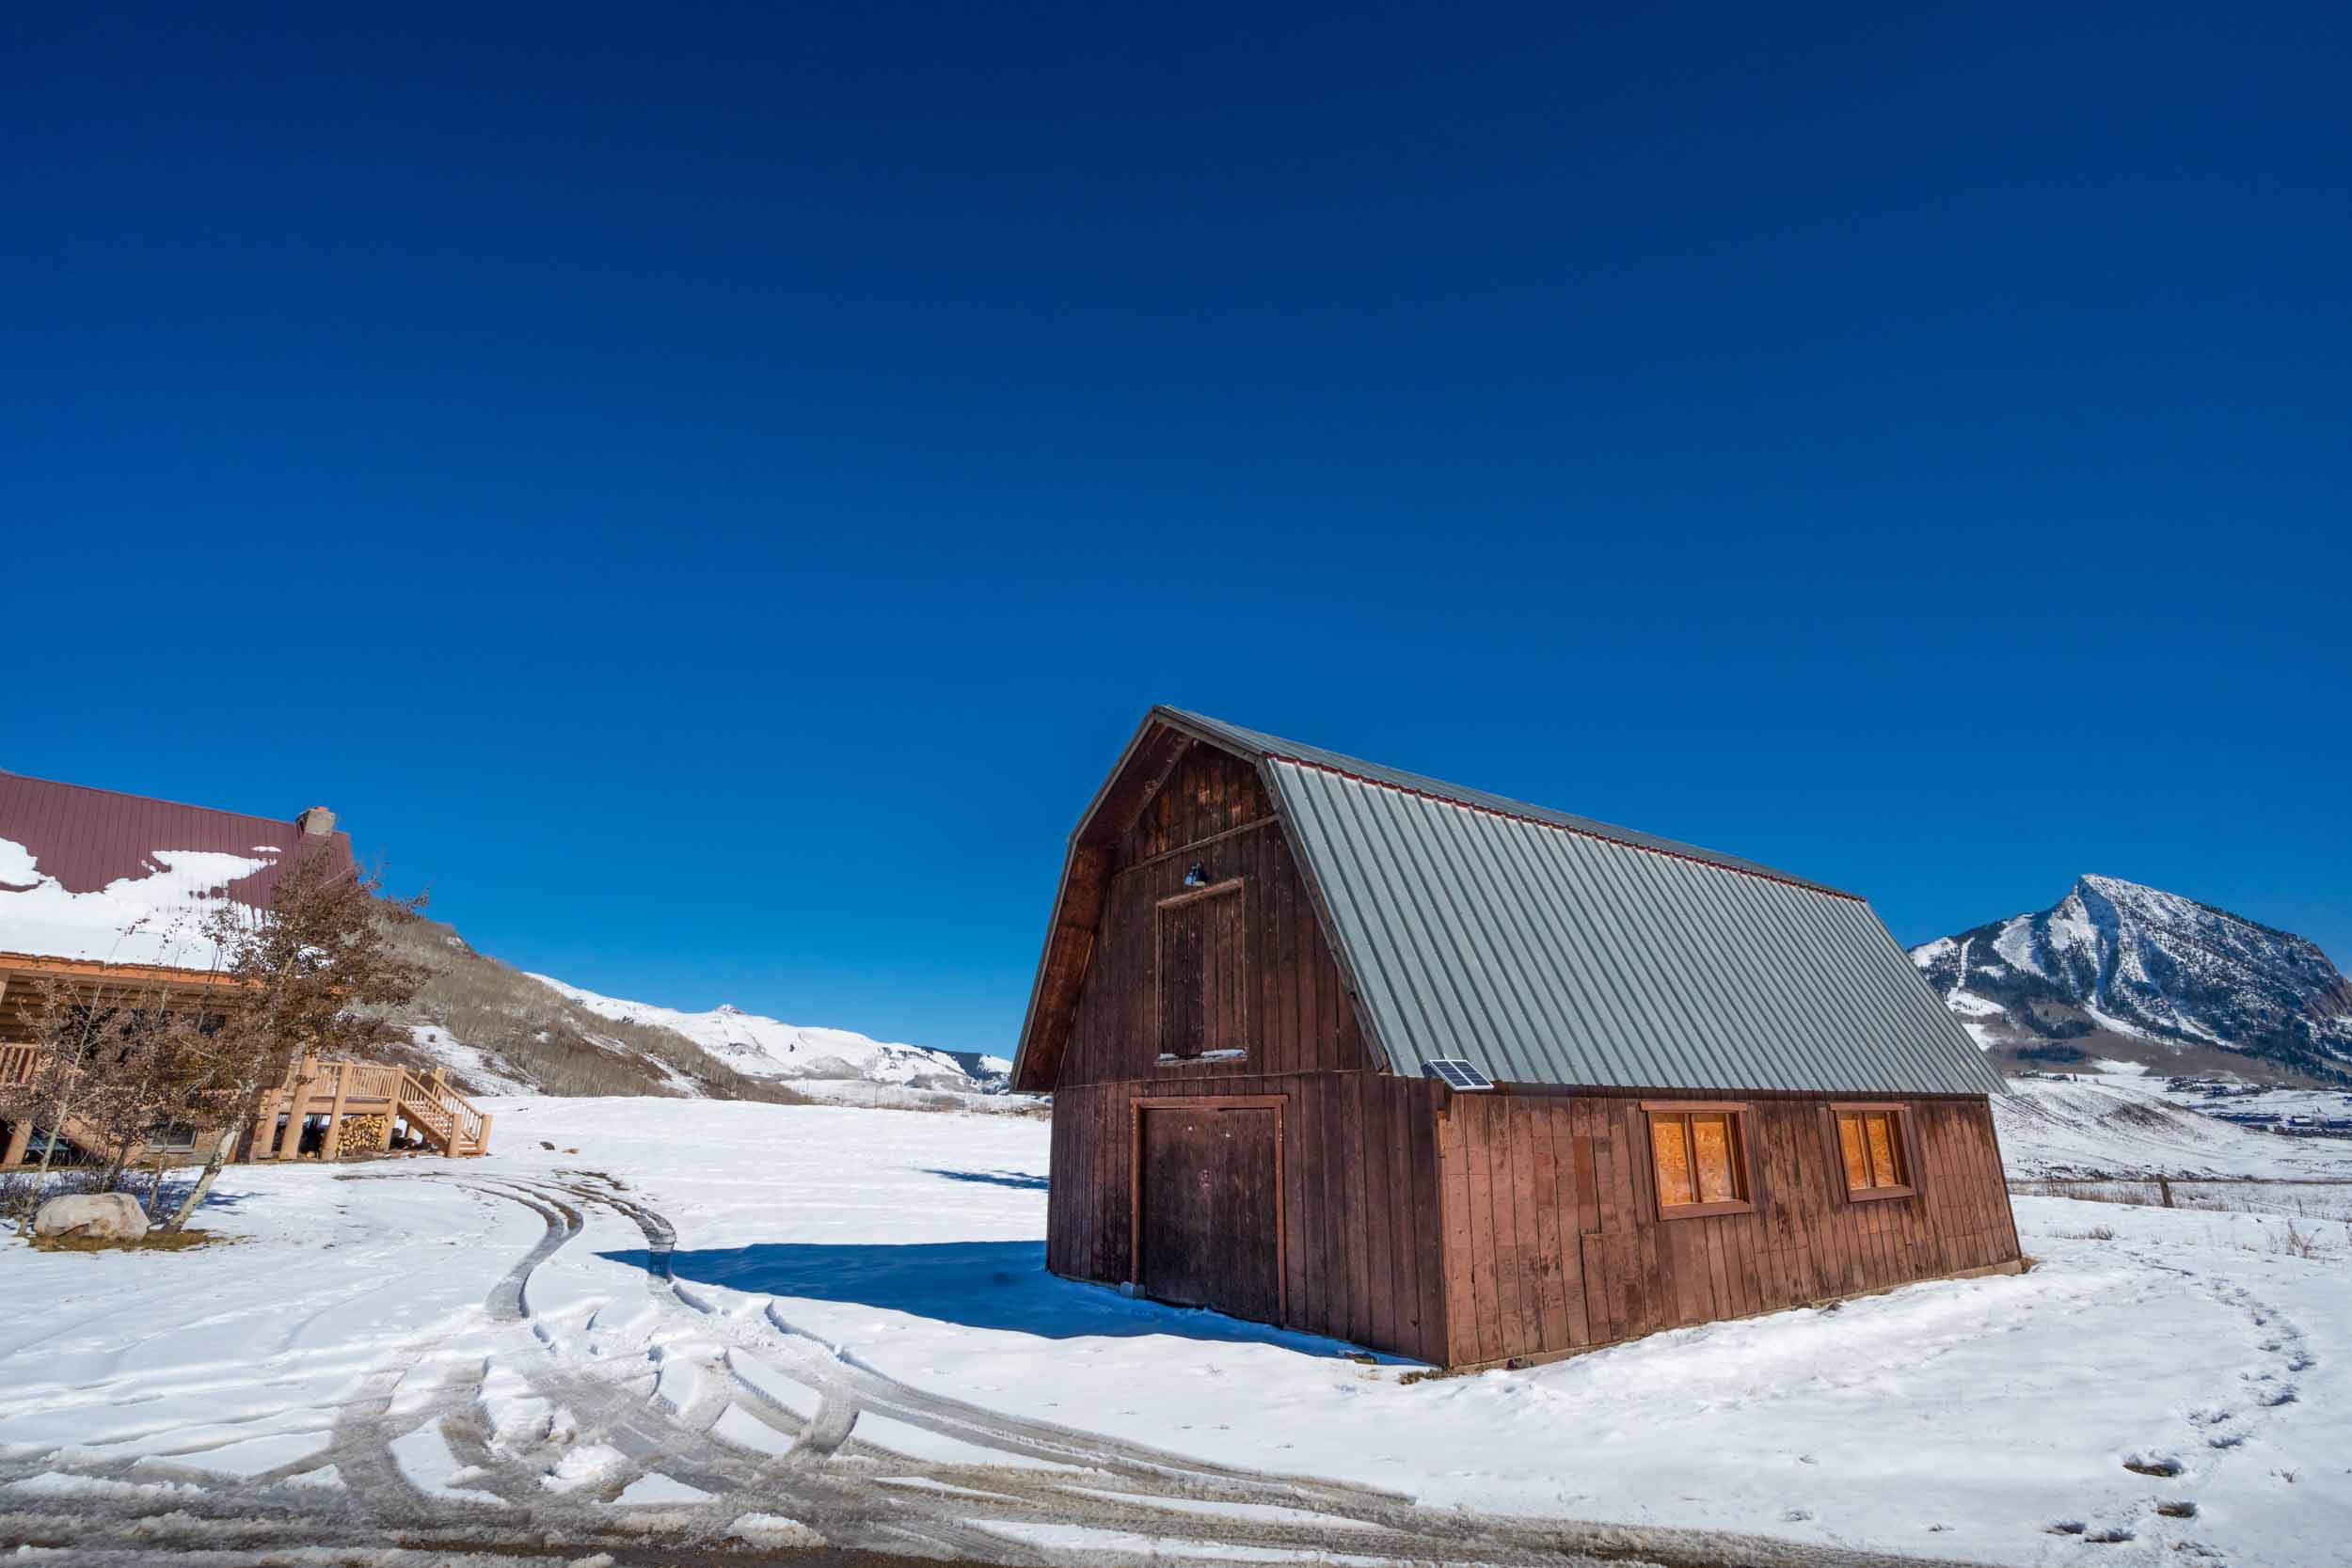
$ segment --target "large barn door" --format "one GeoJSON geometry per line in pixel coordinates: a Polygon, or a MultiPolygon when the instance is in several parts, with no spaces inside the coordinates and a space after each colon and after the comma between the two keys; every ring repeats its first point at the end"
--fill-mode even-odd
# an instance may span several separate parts
{"type": "Polygon", "coordinates": [[[1281,1317],[1279,1097],[1256,1097],[1242,1100],[1138,1101],[1136,1273],[1142,1293],[1167,1302],[1204,1307],[1255,1321],[1277,1323],[1281,1317]]]}

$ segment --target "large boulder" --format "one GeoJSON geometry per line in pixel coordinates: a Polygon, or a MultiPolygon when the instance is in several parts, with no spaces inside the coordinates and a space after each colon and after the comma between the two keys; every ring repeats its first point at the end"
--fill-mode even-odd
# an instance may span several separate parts
{"type": "Polygon", "coordinates": [[[150,1225],[137,1200],[123,1193],[66,1196],[49,1199],[36,1212],[34,1227],[37,1234],[44,1237],[135,1243],[144,1240],[150,1225]]]}

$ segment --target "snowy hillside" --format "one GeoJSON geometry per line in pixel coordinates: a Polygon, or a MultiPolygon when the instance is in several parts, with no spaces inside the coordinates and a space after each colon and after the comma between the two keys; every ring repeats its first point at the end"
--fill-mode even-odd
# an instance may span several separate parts
{"type": "Polygon", "coordinates": [[[795,1083],[850,1080],[924,1089],[976,1091],[991,1086],[947,1053],[908,1044],[882,1042],[848,1030],[795,1025],[725,1006],[706,1012],[688,1012],[601,995],[535,973],[529,976],[601,1018],[664,1028],[686,1037],[737,1071],[751,1077],[795,1083]]]}
{"type": "Polygon", "coordinates": [[[2352,1075],[2352,986],[2313,942],[2176,895],[2107,877],[2083,876],[2057,905],[1924,943],[1911,951],[1914,962],[1979,1043],[2012,1062],[2069,1064],[2111,1058],[2177,1069],[2228,1068],[2259,1073],[2282,1069],[2325,1079],[2352,1075]]]}

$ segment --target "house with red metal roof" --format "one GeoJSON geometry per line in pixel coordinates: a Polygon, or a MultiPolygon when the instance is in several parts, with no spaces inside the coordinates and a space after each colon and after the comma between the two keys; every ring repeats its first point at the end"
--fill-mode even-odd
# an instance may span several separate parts
{"type": "MultiPolygon", "coordinates": [[[[52,1137],[70,1157],[84,1154],[70,1117],[48,1128],[30,1087],[40,1068],[35,1011],[62,986],[89,1005],[107,999],[219,1008],[224,991],[213,927],[223,909],[257,923],[268,908],[281,870],[305,854],[325,853],[345,867],[354,863],[349,839],[323,805],[278,819],[0,771],[0,1166],[23,1164],[52,1137]]],[[[303,1057],[239,1145],[242,1158],[294,1158],[309,1148],[329,1158],[412,1137],[445,1154],[485,1152],[489,1119],[433,1074],[420,1076],[400,1067],[303,1057]]],[[[200,1141],[193,1129],[156,1154],[184,1154],[200,1141]]]]}

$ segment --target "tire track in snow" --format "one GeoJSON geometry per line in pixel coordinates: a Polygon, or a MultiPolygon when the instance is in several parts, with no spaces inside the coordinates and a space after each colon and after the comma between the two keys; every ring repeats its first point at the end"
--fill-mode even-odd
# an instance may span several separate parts
{"type": "MultiPolygon", "coordinates": [[[[836,1546],[1007,1564],[1231,1568],[1232,1552],[1520,1568],[1642,1561],[1668,1568],[1887,1568],[1921,1560],[1742,1536],[1426,1510],[1395,1494],[1345,1482],[1257,1473],[986,1409],[909,1386],[841,1355],[789,1323],[773,1301],[752,1319],[721,1312],[679,1287],[669,1266],[675,1227],[650,1206],[584,1182],[436,1173],[370,1180],[436,1180],[536,1212],[544,1231],[485,1297],[488,1355],[454,1369],[420,1404],[403,1406],[402,1389],[444,1346],[420,1338],[393,1352],[338,1411],[326,1450],[241,1482],[199,1473],[168,1491],[50,1495],[17,1507],[0,1491],[0,1538],[70,1546],[82,1561],[129,1561],[196,1552],[461,1550],[485,1562],[610,1551],[620,1563],[727,1558],[790,1561],[728,1534],[743,1514],[781,1514],[812,1527],[836,1546]],[[565,1325],[535,1317],[529,1294],[533,1275],[583,1231],[596,1206],[628,1221],[646,1242],[653,1322],[611,1331],[642,1343],[640,1355],[601,1357],[566,1343],[565,1325]],[[492,1365],[572,1421],[580,1441],[501,1442],[484,1386],[492,1365]],[[487,1495],[476,1501],[437,1494],[403,1471],[394,1445],[429,1427],[457,1466],[438,1482],[487,1495]],[[857,1430],[870,1415],[974,1451],[970,1462],[927,1461],[857,1430]],[[621,1457],[570,1491],[549,1489],[558,1464],[594,1440],[621,1457]],[[702,1495],[675,1504],[616,1505],[612,1499],[656,1475],[702,1495]],[[743,1368],[806,1389],[816,1414],[804,1421],[743,1368]],[[784,1444],[780,1452],[715,1431],[730,1408],[784,1444]],[[1045,1545],[1016,1533],[1023,1527],[1079,1528],[1104,1545],[1045,1545]],[[333,1464],[342,1491],[294,1486],[291,1476],[333,1464]],[[694,1387],[675,1404],[661,1390],[674,1360],[690,1369],[694,1387]]],[[[136,1460],[88,1461],[52,1454],[0,1462],[0,1482],[58,1471],[100,1481],[128,1478],[136,1460]]]]}
{"type": "MultiPolygon", "coordinates": [[[[1458,1511],[1423,1511],[1398,1495],[1350,1483],[1260,1474],[1000,1413],[914,1388],[836,1354],[784,1319],[771,1302],[764,1314],[773,1332],[739,1333],[745,1325],[686,1298],[668,1267],[675,1227],[644,1205],[573,1185],[564,1190],[583,1202],[602,1202],[636,1224],[648,1245],[652,1286],[729,1338],[749,1341],[746,1349],[787,1352],[791,1377],[819,1396],[818,1416],[794,1451],[803,1457],[869,1449],[889,1478],[963,1486],[1005,1499],[925,1500],[928,1509],[970,1513],[976,1502],[1001,1522],[1089,1526],[1152,1538],[1160,1552],[1188,1544],[1267,1546],[1415,1560],[1558,1562],[1566,1554],[1601,1551],[1613,1558],[1638,1549],[1646,1560],[1730,1561],[1812,1563],[1904,1560],[1699,1532],[1663,1532],[1565,1522],[1484,1520],[1458,1511]],[[981,1449],[1081,1467],[1074,1481],[1042,1478],[1033,1466],[930,1464],[855,1438],[855,1421],[868,1411],[981,1449]],[[1328,1526],[1287,1527],[1152,1506],[1163,1501],[1235,1508],[1279,1508],[1327,1516],[1328,1526]]],[[[1006,1561],[1015,1542],[994,1537],[988,1559],[1006,1561]]],[[[755,1386],[729,1370],[738,1388],[764,1399],[755,1386]]]]}

